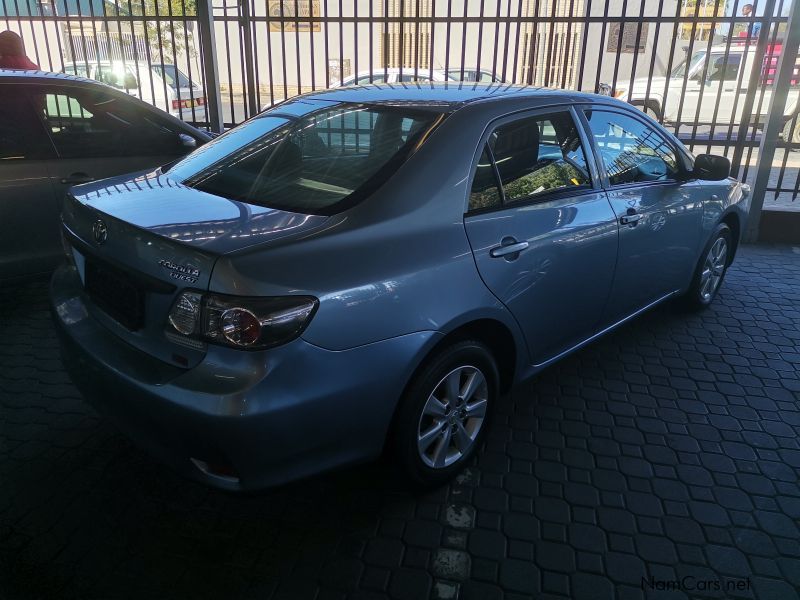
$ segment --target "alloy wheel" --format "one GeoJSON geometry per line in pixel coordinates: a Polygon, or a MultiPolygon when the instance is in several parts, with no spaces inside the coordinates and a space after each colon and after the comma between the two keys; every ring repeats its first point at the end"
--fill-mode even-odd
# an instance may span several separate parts
{"type": "Polygon", "coordinates": [[[486,416],[488,401],[488,386],[486,378],[480,369],[473,366],[465,365],[456,368],[442,378],[430,394],[425,404],[419,421],[417,433],[417,446],[420,457],[425,465],[431,468],[438,469],[450,466],[471,450],[483,426],[486,416]]]}
{"type": "Polygon", "coordinates": [[[710,249],[705,260],[701,274],[700,291],[700,295],[703,301],[707,303],[711,301],[718,288],[724,274],[727,264],[727,243],[724,237],[719,237],[714,243],[710,249]]]}

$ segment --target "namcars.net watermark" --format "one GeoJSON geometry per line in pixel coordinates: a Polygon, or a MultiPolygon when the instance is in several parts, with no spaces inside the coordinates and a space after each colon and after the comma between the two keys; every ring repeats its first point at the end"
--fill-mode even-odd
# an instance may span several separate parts
{"type": "Polygon", "coordinates": [[[641,587],[644,590],[659,591],[679,591],[683,592],[704,591],[721,591],[725,592],[742,591],[746,591],[751,589],[751,583],[750,578],[702,579],[690,575],[679,579],[670,580],[666,579],[657,579],[651,576],[650,578],[641,577],[641,587]]]}

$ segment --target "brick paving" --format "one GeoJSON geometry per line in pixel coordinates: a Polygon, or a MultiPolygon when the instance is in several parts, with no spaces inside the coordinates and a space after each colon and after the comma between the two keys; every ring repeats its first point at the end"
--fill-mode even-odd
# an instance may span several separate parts
{"type": "Polygon", "coordinates": [[[547,598],[608,599],[750,598],[792,600],[800,593],[800,247],[745,247],[731,271],[714,308],[698,316],[680,314],[668,306],[658,308],[558,364],[502,401],[481,458],[450,486],[426,494],[405,489],[385,463],[359,467],[258,494],[232,496],[181,479],[136,448],[84,404],[62,370],[46,307],[46,284],[39,282],[5,288],[0,306],[0,597],[4,599],[46,598],[261,599],[547,598]]]}

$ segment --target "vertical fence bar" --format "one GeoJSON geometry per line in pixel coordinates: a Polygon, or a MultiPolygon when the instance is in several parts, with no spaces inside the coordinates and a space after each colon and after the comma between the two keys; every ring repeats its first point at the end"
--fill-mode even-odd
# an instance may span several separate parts
{"type": "Polygon", "coordinates": [[[230,122],[235,123],[236,119],[234,107],[234,99],[232,69],[231,64],[230,41],[230,37],[228,15],[228,7],[225,3],[223,6],[223,33],[226,58],[225,64],[227,68],[227,83],[228,89],[227,98],[229,103],[230,113],[230,122]]]}
{"type": "MultiPolygon", "coordinates": [[[[310,48],[309,57],[309,61],[311,73],[311,86],[312,90],[317,90],[316,81],[316,71],[315,58],[314,43],[315,23],[310,21],[309,26],[309,42],[310,48]]],[[[314,16],[313,5],[312,0],[308,0],[309,8],[309,15],[314,16]]],[[[371,42],[371,23],[370,25],[370,71],[372,67],[372,62],[371,55],[372,51],[371,42]]],[[[370,9],[371,7],[371,0],[370,1],[370,9]]]]}
{"type": "MultiPolygon", "coordinates": [[[[609,12],[610,1],[606,0],[603,9],[603,16],[604,18],[602,22],[601,32],[599,44],[600,56],[602,57],[603,48],[605,43],[609,12]]],[[[597,62],[595,82],[591,91],[598,92],[602,72],[603,62],[601,57],[597,62]]]]}
{"type": "Polygon", "coordinates": [[[244,75],[246,88],[246,97],[248,109],[248,115],[253,116],[259,112],[256,96],[256,83],[254,61],[253,55],[254,47],[251,16],[249,0],[239,0],[239,13],[240,17],[239,24],[242,34],[245,69],[244,75]]]}
{"type": "MultiPolygon", "coordinates": [[[[715,105],[712,117],[712,122],[706,152],[710,152],[716,129],[719,107],[722,97],[722,93],[724,86],[724,81],[722,81],[717,93],[715,101],[715,105]]],[[[745,56],[741,57],[738,70],[735,79],[737,92],[735,96],[731,114],[731,121],[735,120],[736,110],[736,102],[739,96],[738,91],[740,88],[740,83],[745,67],[745,56]]],[[[724,55],[726,63],[726,70],[730,54],[731,45],[733,38],[733,32],[735,20],[732,20],[729,26],[729,34],[726,41],[724,55]]],[[[734,0],[732,12],[734,18],[739,9],[739,0],[734,0]]],[[[727,154],[728,145],[726,145],[725,149],[727,154]]]]}
{"type": "Polygon", "coordinates": [[[219,81],[219,74],[213,14],[212,0],[197,0],[197,11],[201,50],[203,57],[203,65],[206,90],[206,103],[211,131],[221,133],[223,128],[222,102],[219,81]]]}
{"type": "MultiPolygon", "coordinates": [[[[778,34],[779,26],[776,21],[773,28],[771,21],[767,21],[761,26],[770,29],[770,40],[767,45],[767,50],[761,63],[759,85],[757,103],[752,114],[753,119],[747,137],[748,143],[746,147],[746,157],[742,162],[743,168],[740,175],[742,181],[748,181],[748,172],[751,167],[751,161],[761,119],[766,93],[774,79],[770,83],[768,73],[768,66],[774,56],[774,49],[778,40],[777,36],[778,34]]],[[[782,11],[783,0],[779,0],[776,9],[778,14],[782,11]]],[[[762,137],[764,132],[762,126],[762,137]]],[[[768,104],[771,99],[767,99],[768,104]]]]}
{"type": "MultiPolygon", "coordinates": [[[[296,90],[296,94],[302,94],[301,62],[300,53],[300,34],[299,5],[298,0],[295,0],[294,4],[295,18],[294,26],[295,28],[295,53],[296,75],[296,81],[297,85],[296,90]]],[[[313,26],[311,22],[308,22],[309,26],[313,26]]]]}
{"type": "MultiPolygon", "coordinates": [[[[754,242],[758,240],[759,229],[764,200],[769,182],[779,133],[784,126],[784,112],[790,86],[793,78],[800,40],[800,3],[792,2],[787,29],[778,63],[776,76],[773,81],[772,92],[769,104],[768,115],[761,138],[755,179],[751,193],[751,206],[747,229],[744,239],[748,242],[754,242]]],[[[771,22],[775,12],[765,12],[765,24],[771,22]]],[[[755,63],[753,73],[760,72],[759,63],[755,63]]],[[[774,1],[766,3],[774,11],[774,1]]],[[[761,33],[768,28],[763,25],[761,33]]]]}
{"type": "Polygon", "coordinates": [[[585,11],[583,27],[583,39],[581,47],[580,62],[578,69],[577,84],[577,91],[583,91],[583,83],[585,62],[587,54],[587,43],[590,25],[590,21],[592,4],[592,0],[587,0],[585,11]]]}
{"type": "MultiPolygon", "coordinates": [[[[773,21],[775,12],[776,0],[766,0],[764,12],[766,19],[760,29],[756,48],[754,53],[753,64],[743,108],[742,119],[739,129],[733,155],[731,172],[733,176],[737,176],[741,165],[741,161],[748,136],[751,115],[753,108],[762,73],[761,67],[763,63],[769,38],[770,28],[769,24],[773,21]]],[[[793,2],[793,12],[797,2],[793,2]]]]}
{"type": "Polygon", "coordinates": [[[265,25],[267,48],[267,57],[270,97],[270,106],[275,104],[274,68],[273,62],[272,39],[271,31],[272,32],[270,19],[271,15],[268,4],[268,9],[266,12],[266,21],[265,25]]]}

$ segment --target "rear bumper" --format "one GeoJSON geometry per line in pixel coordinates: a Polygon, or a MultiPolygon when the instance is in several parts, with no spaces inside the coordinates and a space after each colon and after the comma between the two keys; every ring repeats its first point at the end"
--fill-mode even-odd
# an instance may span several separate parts
{"type": "Polygon", "coordinates": [[[343,351],[327,351],[299,339],[282,347],[263,352],[243,352],[211,345],[202,363],[185,371],[156,359],[126,344],[88,315],[75,268],[66,266],[57,269],[51,282],[51,305],[66,369],[90,405],[111,418],[135,442],[183,474],[213,486],[231,490],[257,489],[279,484],[350,463],[373,459],[381,452],[398,398],[419,360],[441,335],[433,332],[414,333],[343,351]],[[222,465],[226,468],[200,469],[202,465],[222,465]]]}

